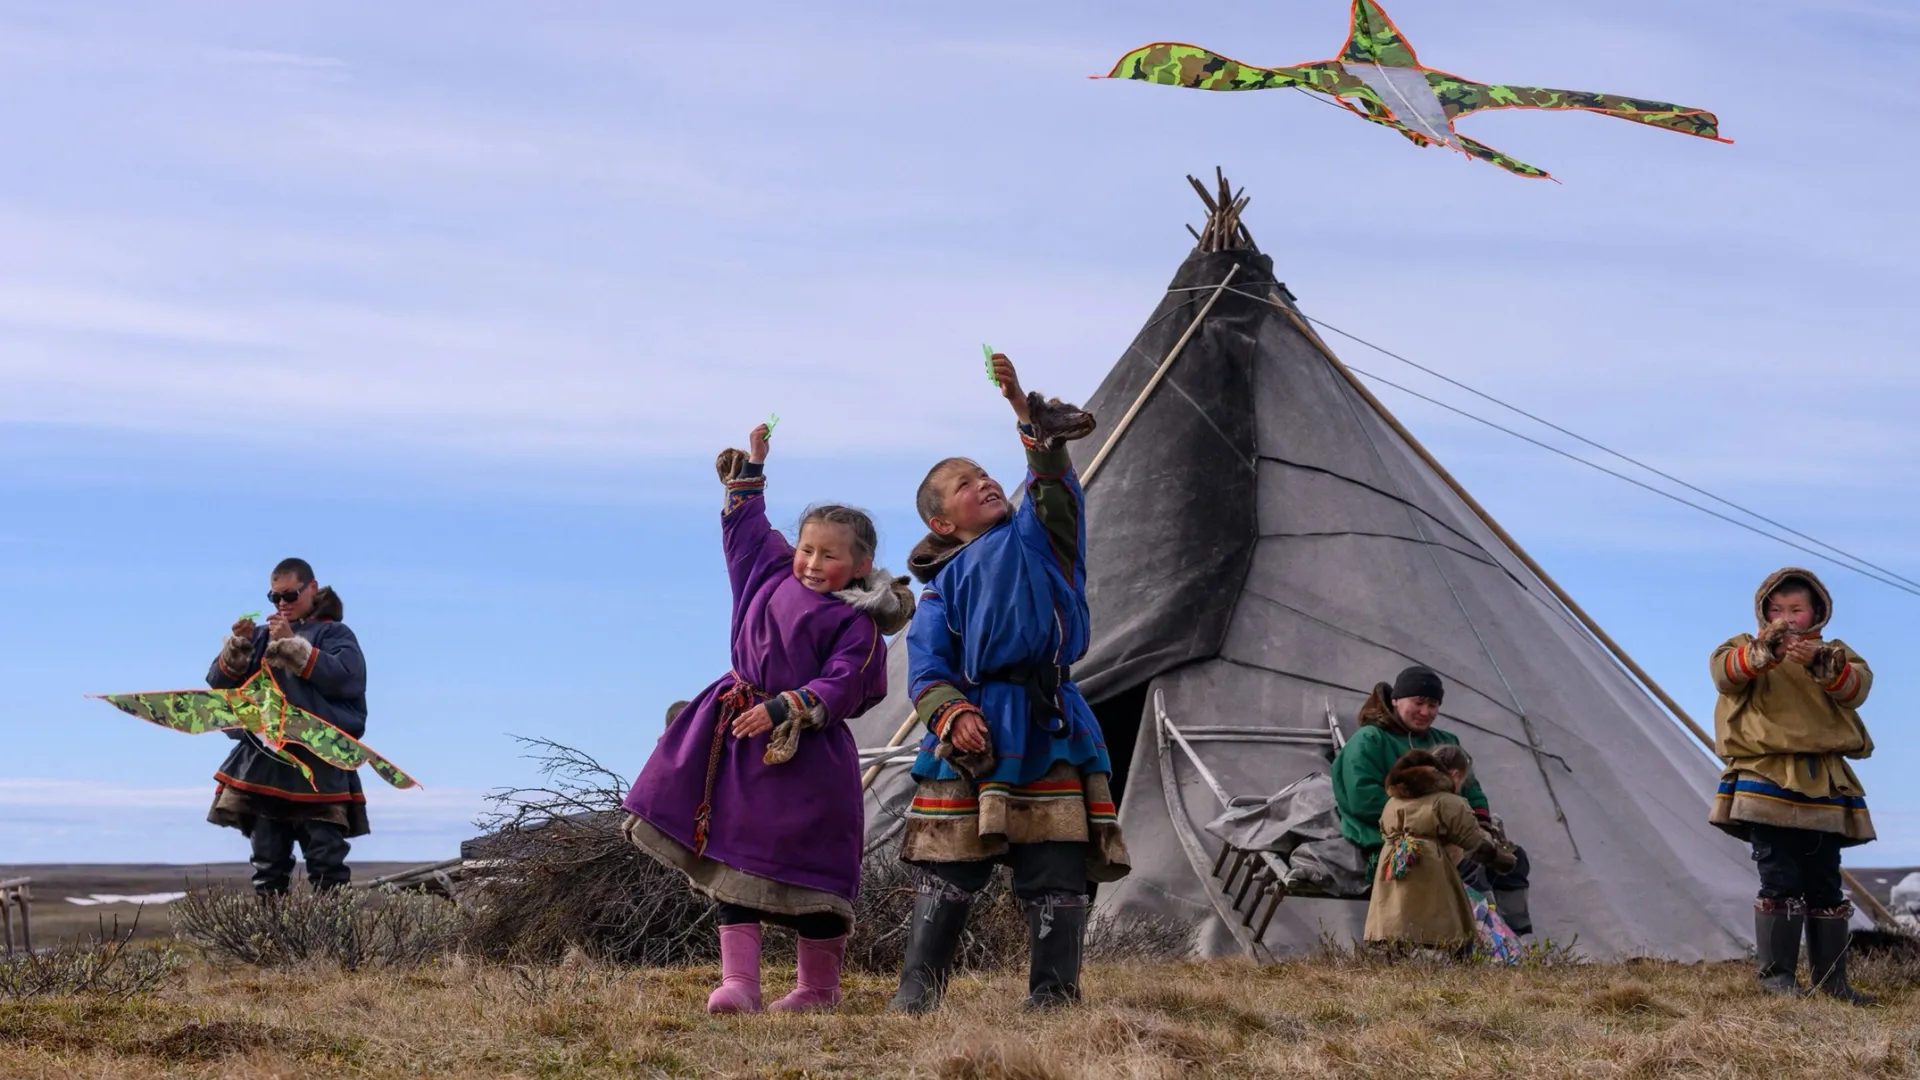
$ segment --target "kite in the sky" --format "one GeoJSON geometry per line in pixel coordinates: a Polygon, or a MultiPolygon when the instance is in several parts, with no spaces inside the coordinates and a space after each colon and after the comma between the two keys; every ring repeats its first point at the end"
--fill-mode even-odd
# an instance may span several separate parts
{"type": "Polygon", "coordinates": [[[249,731],[271,755],[296,768],[313,784],[313,770],[287,749],[290,744],[299,746],[327,765],[350,771],[366,763],[386,782],[401,789],[416,787],[416,781],[385,758],[339,728],[288,701],[267,665],[238,689],[168,691],[94,696],[133,716],[173,730],[194,734],[223,730],[249,731]]]}
{"type": "Polygon", "coordinates": [[[1352,0],[1350,35],[1337,59],[1276,68],[1250,66],[1193,45],[1156,42],[1125,55],[1107,76],[1198,89],[1226,91],[1292,88],[1326,95],[1357,115],[1396,130],[1419,146],[1444,145],[1526,177],[1548,178],[1548,174],[1456,132],[1453,122],[1461,115],[1491,109],[1519,108],[1592,111],[1721,142],[1715,115],[1705,110],[1616,95],[1475,82],[1423,66],[1402,34],[1375,0],[1352,0]]]}

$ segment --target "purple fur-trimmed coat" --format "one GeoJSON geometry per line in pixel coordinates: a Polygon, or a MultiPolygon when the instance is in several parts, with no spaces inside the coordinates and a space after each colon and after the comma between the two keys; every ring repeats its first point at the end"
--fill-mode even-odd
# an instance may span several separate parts
{"type": "Polygon", "coordinates": [[[730,671],[704,689],[669,723],[625,801],[623,807],[690,851],[695,846],[695,818],[702,802],[723,695],[738,681],[749,685],[752,705],[787,691],[800,691],[807,708],[797,752],[780,765],[763,761],[772,733],[739,740],[729,731],[721,736],[704,857],[757,877],[854,900],[858,892],[864,821],[856,743],[846,724],[886,695],[886,647],[876,616],[890,623],[900,596],[885,573],[878,569],[839,594],[820,594],[807,589],[792,573],[793,548],[767,520],[761,476],[730,481],[721,532],[733,597],[730,671]]]}

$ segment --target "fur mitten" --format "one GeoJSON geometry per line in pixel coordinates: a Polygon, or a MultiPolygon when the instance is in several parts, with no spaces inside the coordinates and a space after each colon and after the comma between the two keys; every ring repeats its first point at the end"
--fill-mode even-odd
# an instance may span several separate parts
{"type": "Polygon", "coordinates": [[[1831,683],[1839,677],[1847,662],[1844,652],[1830,645],[1822,645],[1815,652],[1813,659],[1807,666],[1810,675],[1823,686],[1831,683]]]}
{"type": "Polygon", "coordinates": [[[1030,423],[1034,433],[1034,441],[1038,450],[1049,450],[1060,443],[1084,438],[1095,430],[1097,422],[1092,414],[1058,399],[1048,399],[1036,392],[1029,392],[1027,400],[1030,423]]]}
{"type": "Polygon", "coordinates": [[[782,764],[790,760],[797,751],[802,731],[818,730],[826,725],[827,713],[825,704],[807,694],[797,691],[785,691],[769,701],[769,712],[775,720],[767,748],[763,753],[763,763],[770,765],[782,764]]]}
{"type": "Polygon", "coordinates": [[[297,674],[305,670],[307,664],[311,658],[313,648],[310,642],[298,636],[291,636],[270,641],[265,652],[264,661],[289,673],[297,674]]]}
{"type": "Polygon", "coordinates": [[[232,635],[224,643],[219,660],[220,666],[231,675],[246,671],[251,665],[253,658],[252,640],[250,636],[232,635]]]}
{"type": "Polygon", "coordinates": [[[1785,647],[1790,628],[1784,620],[1779,620],[1766,627],[1748,646],[1747,663],[1756,671],[1773,667],[1779,663],[1785,647]]]}
{"type": "Polygon", "coordinates": [[[734,448],[729,448],[722,451],[717,455],[715,465],[720,480],[724,485],[737,477],[748,462],[747,452],[734,448]]]}

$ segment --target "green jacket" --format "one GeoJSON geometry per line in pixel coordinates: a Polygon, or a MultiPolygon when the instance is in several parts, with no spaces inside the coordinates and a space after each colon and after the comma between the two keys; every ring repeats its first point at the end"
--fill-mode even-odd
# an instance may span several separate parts
{"type": "MultiPolygon", "coordinates": [[[[1379,821],[1389,799],[1384,780],[1396,760],[1411,749],[1432,750],[1442,745],[1459,745],[1456,735],[1434,727],[1422,735],[1398,733],[1374,724],[1361,727],[1334,758],[1331,778],[1343,835],[1368,853],[1370,868],[1383,843],[1379,821]]],[[[1476,778],[1470,778],[1461,794],[1479,815],[1488,812],[1488,802],[1476,778]]]]}

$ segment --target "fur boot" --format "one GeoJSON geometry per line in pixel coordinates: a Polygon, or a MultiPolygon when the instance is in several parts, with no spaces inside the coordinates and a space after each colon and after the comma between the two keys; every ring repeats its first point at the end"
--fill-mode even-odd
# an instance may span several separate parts
{"type": "Polygon", "coordinates": [[[762,1011],[763,1005],[760,976],[761,968],[762,927],[757,923],[724,924],[718,928],[721,950],[722,983],[711,994],[707,1003],[707,1011],[712,1014],[753,1013],[762,1011]]]}
{"type": "Polygon", "coordinates": [[[848,936],[843,935],[832,939],[799,938],[797,946],[797,984],[795,990],[769,1006],[771,1012],[817,1012],[833,1010],[842,1001],[841,970],[848,936]]]}

